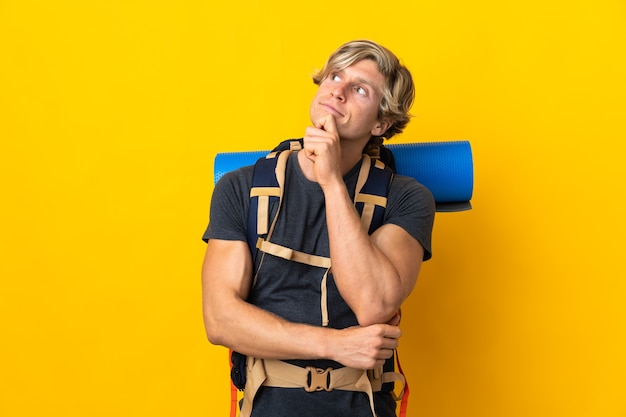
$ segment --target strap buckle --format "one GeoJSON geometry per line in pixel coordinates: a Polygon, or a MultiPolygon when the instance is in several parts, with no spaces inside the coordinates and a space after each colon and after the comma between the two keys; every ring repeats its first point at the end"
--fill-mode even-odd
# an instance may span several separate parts
{"type": "Polygon", "coordinates": [[[312,392],[325,390],[326,391],[330,391],[334,390],[330,387],[331,374],[332,368],[323,369],[310,366],[306,366],[307,375],[307,379],[306,384],[307,384],[304,388],[306,392],[312,392]]]}

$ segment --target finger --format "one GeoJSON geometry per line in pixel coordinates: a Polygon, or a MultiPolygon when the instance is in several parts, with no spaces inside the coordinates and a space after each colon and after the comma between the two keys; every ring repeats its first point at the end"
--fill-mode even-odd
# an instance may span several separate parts
{"type": "Polygon", "coordinates": [[[316,127],[308,126],[305,131],[305,137],[310,139],[317,138],[321,137],[321,136],[326,134],[320,127],[314,126],[316,127]]]}
{"type": "Polygon", "coordinates": [[[394,350],[398,348],[399,344],[399,339],[385,339],[381,346],[383,350],[394,350]]]}
{"type": "Polygon", "coordinates": [[[324,125],[328,122],[325,120],[331,115],[327,115],[318,119],[314,122],[314,126],[319,129],[324,129],[324,125]]]}
{"type": "Polygon", "coordinates": [[[394,353],[394,349],[383,349],[385,350],[381,350],[379,355],[378,355],[377,359],[382,360],[386,360],[392,357],[394,353]]]}
{"type": "Polygon", "coordinates": [[[393,325],[382,325],[385,326],[383,330],[383,335],[385,338],[396,339],[400,338],[402,334],[402,333],[401,329],[397,326],[393,325]]]}
{"type": "Polygon", "coordinates": [[[316,123],[316,127],[320,128],[329,133],[333,134],[333,135],[337,133],[337,131],[335,119],[333,115],[329,114],[319,119],[316,123]]]}

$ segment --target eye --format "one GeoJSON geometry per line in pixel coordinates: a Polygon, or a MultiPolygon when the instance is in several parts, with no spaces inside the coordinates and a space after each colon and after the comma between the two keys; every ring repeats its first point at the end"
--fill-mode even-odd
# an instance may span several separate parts
{"type": "Polygon", "coordinates": [[[358,85],[354,87],[354,92],[361,96],[362,96],[366,97],[368,94],[367,89],[366,89],[358,85]]]}
{"type": "Polygon", "coordinates": [[[341,81],[341,79],[338,74],[334,73],[336,74],[331,74],[331,79],[334,81],[341,81]]]}

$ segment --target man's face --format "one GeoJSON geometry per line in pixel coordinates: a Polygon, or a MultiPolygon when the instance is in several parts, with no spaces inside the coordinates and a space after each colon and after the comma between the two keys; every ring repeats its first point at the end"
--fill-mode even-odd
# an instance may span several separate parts
{"type": "Polygon", "coordinates": [[[382,90],[385,80],[374,61],[367,59],[357,62],[342,70],[331,71],[321,83],[311,105],[310,114],[313,123],[329,113],[334,117],[339,135],[341,140],[368,141],[372,135],[382,135],[389,125],[378,120],[378,111],[382,96],[382,90]]]}

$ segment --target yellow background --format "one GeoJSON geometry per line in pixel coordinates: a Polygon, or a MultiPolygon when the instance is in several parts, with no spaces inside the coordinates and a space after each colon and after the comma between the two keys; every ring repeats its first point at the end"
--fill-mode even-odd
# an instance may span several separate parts
{"type": "Polygon", "coordinates": [[[212,160],[216,152],[267,149],[282,139],[301,136],[308,121],[308,104],[315,90],[309,76],[341,42],[357,38],[371,38],[393,49],[413,72],[417,87],[416,117],[398,142],[468,139],[473,146],[475,167],[474,210],[458,214],[438,214],[434,234],[434,258],[426,264],[404,312],[401,358],[411,386],[410,416],[626,416],[626,270],[624,266],[625,88],[626,3],[622,0],[558,1],[417,0],[320,2],[152,0],[72,1],[0,0],[0,182],[1,186],[0,339],[0,416],[225,416],[228,409],[228,382],[225,350],[207,343],[201,318],[199,270],[204,248],[200,238],[206,224],[212,185],[212,160]]]}

